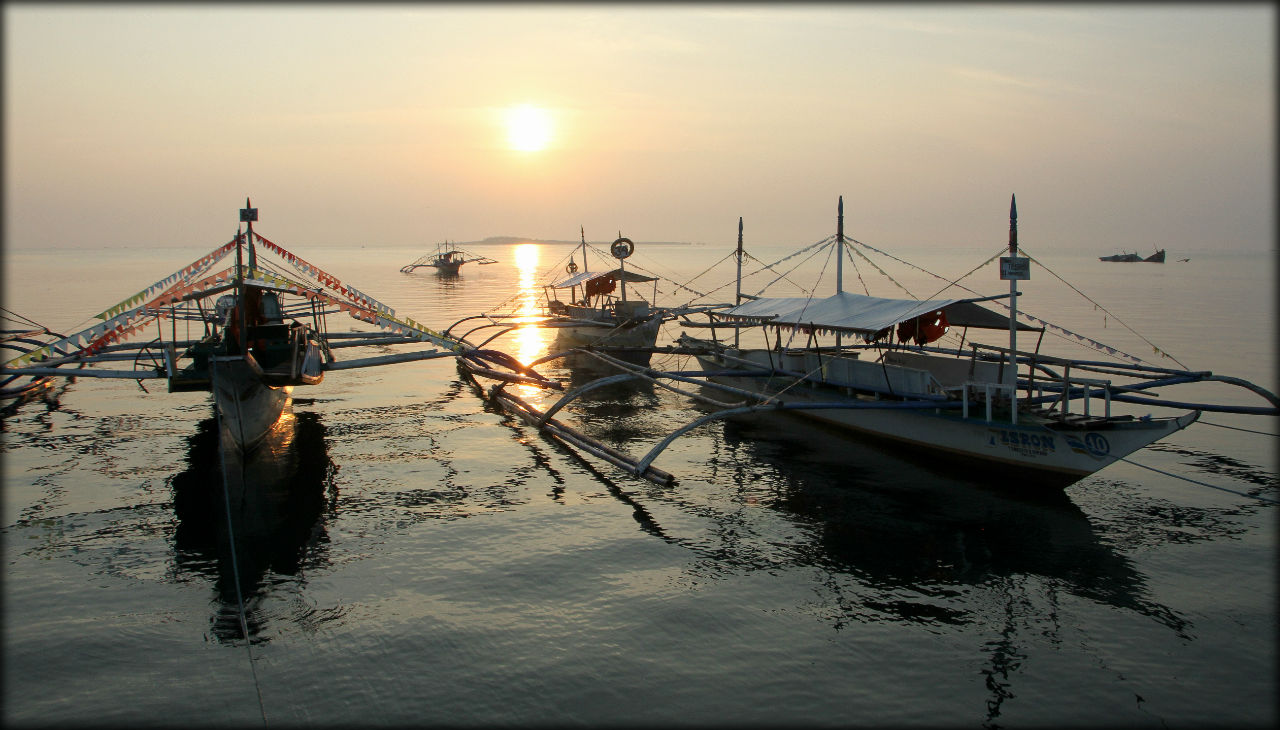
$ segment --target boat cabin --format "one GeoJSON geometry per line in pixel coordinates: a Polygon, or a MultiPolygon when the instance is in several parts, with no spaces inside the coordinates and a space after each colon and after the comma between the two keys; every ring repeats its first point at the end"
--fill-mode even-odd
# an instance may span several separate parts
{"type": "Polygon", "coordinates": [[[626,284],[654,283],[651,299],[656,299],[657,291],[656,286],[657,278],[618,268],[607,272],[574,272],[567,278],[544,287],[547,298],[546,306],[549,313],[554,316],[576,319],[628,321],[646,319],[652,314],[652,305],[643,296],[627,291],[626,284]],[[569,294],[567,301],[560,299],[560,294],[567,290],[569,294]]]}

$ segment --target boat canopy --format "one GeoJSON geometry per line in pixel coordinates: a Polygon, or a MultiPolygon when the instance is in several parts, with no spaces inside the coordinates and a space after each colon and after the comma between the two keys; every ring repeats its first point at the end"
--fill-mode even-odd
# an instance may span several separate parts
{"type": "MultiPolygon", "coordinates": [[[[984,308],[975,303],[976,299],[952,299],[920,300],[879,298],[844,292],[822,299],[801,297],[756,299],[723,311],[720,315],[727,318],[740,318],[778,325],[790,325],[847,331],[867,335],[872,335],[899,324],[942,310],[947,324],[954,326],[996,329],[1009,329],[1009,317],[984,308]]],[[[1026,324],[1018,323],[1018,330],[1039,330],[1026,324]]]]}
{"type": "Polygon", "coordinates": [[[608,272],[579,272],[561,281],[549,285],[555,289],[564,289],[583,285],[587,282],[602,279],[608,279],[614,281],[623,280],[629,283],[638,283],[656,281],[657,277],[646,276],[638,273],[621,269],[616,269],[608,272]]]}

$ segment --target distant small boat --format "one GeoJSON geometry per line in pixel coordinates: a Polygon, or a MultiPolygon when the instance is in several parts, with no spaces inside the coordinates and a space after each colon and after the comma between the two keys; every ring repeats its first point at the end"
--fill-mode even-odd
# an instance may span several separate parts
{"type": "Polygon", "coordinates": [[[437,251],[433,254],[428,254],[401,268],[401,272],[408,273],[419,267],[431,267],[436,269],[438,273],[446,275],[456,275],[463,264],[477,261],[480,265],[499,263],[496,260],[461,250],[457,248],[452,243],[446,242],[437,246],[437,251]]]}
{"type": "Polygon", "coordinates": [[[1135,253],[1122,253],[1115,255],[1100,257],[1099,261],[1108,262],[1140,262],[1144,259],[1135,253]]]}
{"type": "Polygon", "coordinates": [[[1160,249],[1148,257],[1144,258],[1138,254],[1125,252],[1109,256],[1100,257],[1099,260],[1105,262],[1142,262],[1165,263],[1166,252],[1164,249],[1160,249]]]}

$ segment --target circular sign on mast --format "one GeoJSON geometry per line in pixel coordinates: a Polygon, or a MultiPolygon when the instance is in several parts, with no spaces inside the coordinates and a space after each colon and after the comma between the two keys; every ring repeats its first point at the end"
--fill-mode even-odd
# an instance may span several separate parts
{"type": "Polygon", "coordinates": [[[614,257],[620,259],[624,259],[630,256],[634,250],[634,244],[630,239],[623,237],[619,237],[611,246],[611,252],[614,257]]]}

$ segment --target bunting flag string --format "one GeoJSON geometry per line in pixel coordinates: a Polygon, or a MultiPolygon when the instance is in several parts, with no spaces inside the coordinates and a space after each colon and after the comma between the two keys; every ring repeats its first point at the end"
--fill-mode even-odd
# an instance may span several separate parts
{"type": "Polygon", "coordinates": [[[237,242],[233,239],[203,257],[104,311],[94,316],[98,319],[105,320],[112,318],[151,296],[157,291],[161,291],[180,282],[187,282],[193,277],[200,275],[211,267],[235,248],[237,242]]]}
{"type": "MultiPolygon", "coordinates": [[[[1071,338],[1080,343],[1088,345],[1094,349],[1122,359],[1126,359],[1137,364],[1147,364],[1141,359],[1100,342],[1066,329],[1060,326],[1024,312],[1018,311],[1019,317],[1043,327],[1058,334],[1071,338]]],[[[995,303],[1007,310],[1011,309],[1007,303],[996,301],[995,303]]]]}
{"type": "Polygon", "coordinates": [[[338,307],[353,318],[405,336],[415,337],[420,340],[428,341],[460,354],[465,348],[460,342],[428,328],[407,317],[401,318],[390,316],[368,307],[362,307],[342,300],[323,291],[307,290],[299,293],[312,299],[322,299],[338,307]]]}
{"type": "Polygon", "coordinates": [[[250,269],[246,281],[251,283],[279,288],[290,291],[296,294],[304,295],[304,291],[313,288],[307,285],[284,276],[258,269],[250,269]]]}
{"type": "MultiPolygon", "coordinates": [[[[218,273],[209,275],[198,281],[185,282],[170,288],[151,300],[127,310],[117,312],[109,319],[7,362],[6,366],[19,367],[46,359],[52,355],[93,354],[106,345],[135,333],[140,325],[129,325],[140,316],[161,317],[168,316],[156,308],[175,303],[190,293],[202,291],[229,283],[232,279],[234,266],[218,273]],[[127,330],[127,334],[122,335],[121,330],[127,330]]],[[[136,296],[125,301],[136,302],[136,296]]]]}
{"type": "Polygon", "coordinates": [[[394,318],[395,314],[393,310],[370,296],[348,285],[344,285],[341,280],[271,241],[254,231],[255,238],[266,248],[282,258],[297,270],[321,282],[325,287],[337,291],[352,301],[382,313],[387,316],[394,318]]]}
{"type": "MultiPolygon", "coordinates": [[[[1094,304],[1095,310],[1100,309],[1126,329],[1152,347],[1154,353],[1158,356],[1167,358],[1175,363],[1180,367],[1187,368],[1177,358],[1168,353],[1163,351],[1150,341],[1106,309],[1068,282],[1047,266],[1033,257],[1023,248],[1022,253],[1028,258],[1088,301],[1094,304]]],[[[1132,356],[1125,355],[1139,362],[1143,362],[1132,356]]]]}

